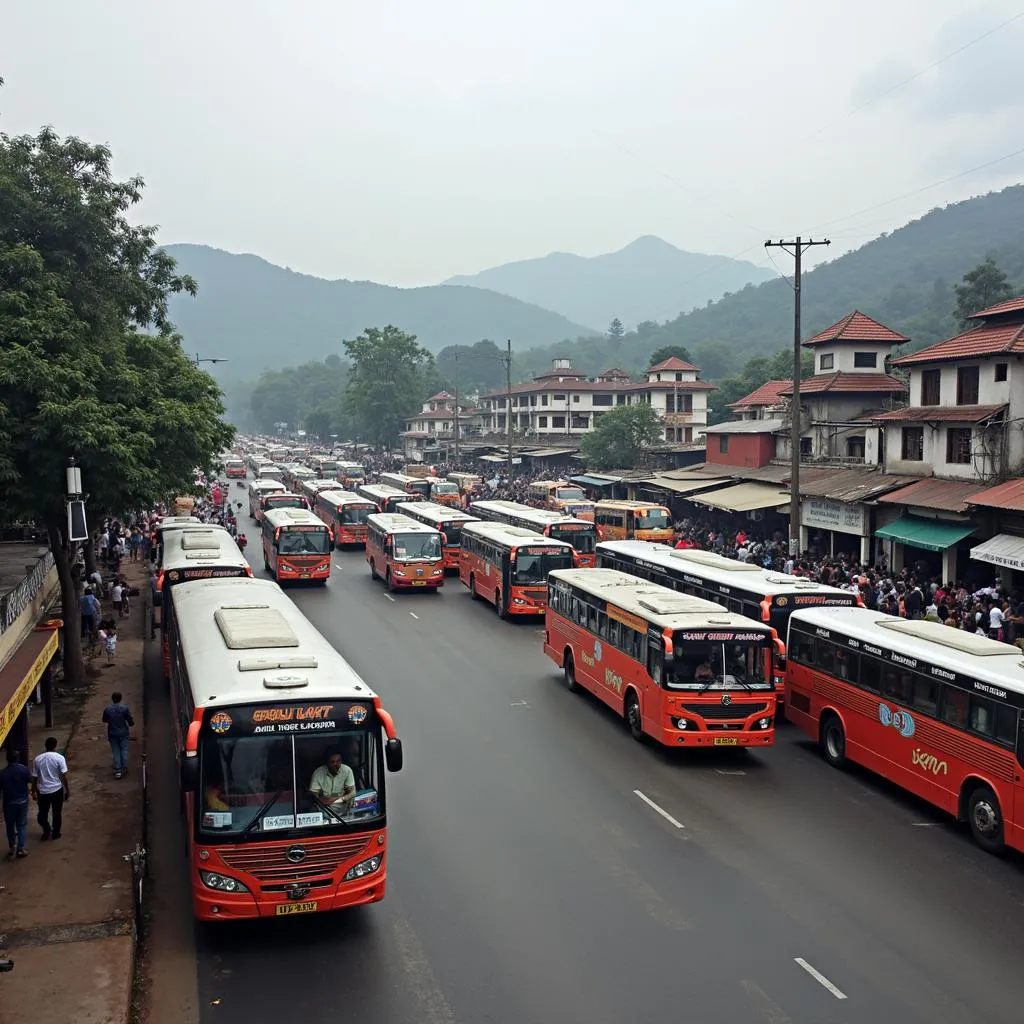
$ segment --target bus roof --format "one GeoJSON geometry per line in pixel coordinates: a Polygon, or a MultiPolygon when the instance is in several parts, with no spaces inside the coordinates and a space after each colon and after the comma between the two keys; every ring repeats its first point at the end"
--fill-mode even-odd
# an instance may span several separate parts
{"type": "Polygon", "coordinates": [[[599,500],[595,504],[601,507],[625,510],[634,510],[648,508],[668,508],[664,503],[655,501],[641,501],[617,499],[599,500]]]}
{"type": "Polygon", "coordinates": [[[477,534],[503,546],[511,548],[527,545],[532,547],[539,546],[573,550],[572,545],[564,541],[543,536],[533,531],[498,522],[474,521],[463,524],[463,533],[477,534]]]}
{"type": "Polygon", "coordinates": [[[405,533],[439,533],[438,530],[409,516],[395,513],[376,513],[367,516],[367,523],[390,533],[399,531],[405,533]]]}
{"type": "Polygon", "coordinates": [[[163,517],[157,527],[158,530],[171,530],[191,526],[199,526],[203,525],[201,521],[198,517],[185,515],[178,516],[172,515],[163,517]]]}
{"type": "Polygon", "coordinates": [[[550,509],[541,509],[508,500],[482,500],[469,503],[471,508],[479,507],[481,510],[503,512],[543,526],[564,523],[581,523],[592,527],[593,523],[550,509]]]}
{"type": "Polygon", "coordinates": [[[706,580],[756,592],[766,597],[791,594],[809,593],[851,596],[851,592],[803,578],[767,569],[753,563],[731,559],[713,552],[697,549],[678,550],[650,541],[625,540],[600,542],[595,548],[599,556],[603,551],[641,560],[672,572],[684,573],[689,572],[706,580]]]}
{"type": "Polygon", "coordinates": [[[562,581],[600,599],[611,603],[620,609],[635,615],[662,629],[680,630],[706,627],[731,628],[747,632],[752,630],[768,635],[772,627],[754,622],[742,615],[730,612],[721,605],[641,580],[617,570],[598,568],[552,570],[548,578],[562,581]]]}
{"type": "Polygon", "coordinates": [[[211,707],[272,701],[350,699],[373,701],[375,694],[275,583],[262,579],[229,578],[193,581],[181,584],[171,591],[176,626],[182,639],[182,650],[196,706],[211,707]]]}
{"type": "Polygon", "coordinates": [[[248,562],[227,530],[218,526],[201,524],[197,526],[186,526],[171,530],[164,535],[164,545],[161,570],[165,572],[176,569],[216,567],[247,567],[248,562]]]}
{"type": "MultiPolygon", "coordinates": [[[[832,631],[865,644],[878,646],[885,652],[896,652],[906,658],[988,683],[1001,689],[1024,695],[1024,654],[1016,646],[926,620],[908,620],[860,607],[845,608],[801,608],[790,617],[791,628],[796,625],[832,631]]],[[[899,662],[909,668],[917,668],[918,664],[910,665],[899,662]]]]}
{"type": "Polygon", "coordinates": [[[337,486],[333,489],[325,489],[318,492],[316,496],[317,500],[331,505],[336,508],[351,504],[374,505],[372,501],[354,492],[346,491],[337,486]]]}
{"type": "Polygon", "coordinates": [[[332,490],[337,489],[338,484],[337,480],[326,478],[311,478],[300,481],[302,486],[313,491],[332,490]]]}
{"type": "Polygon", "coordinates": [[[407,492],[386,484],[369,484],[361,486],[360,490],[368,494],[377,495],[384,498],[389,498],[398,495],[407,495],[407,492]]]}
{"type": "Polygon", "coordinates": [[[322,527],[326,530],[326,525],[312,512],[307,509],[299,508],[271,508],[264,513],[263,522],[272,529],[282,528],[318,526],[322,527]]]}
{"type": "Polygon", "coordinates": [[[270,479],[258,478],[250,482],[249,489],[255,491],[270,491],[281,492],[285,491],[285,485],[281,481],[270,479]]]}
{"type": "Polygon", "coordinates": [[[478,518],[459,509],[430,502],[424,502],[411,501],[397,504],[397,508],[404,514],[412,516],[418,516],[424,519],[430,519],[439,523],[452,522],[478,522],[478,518]]]}

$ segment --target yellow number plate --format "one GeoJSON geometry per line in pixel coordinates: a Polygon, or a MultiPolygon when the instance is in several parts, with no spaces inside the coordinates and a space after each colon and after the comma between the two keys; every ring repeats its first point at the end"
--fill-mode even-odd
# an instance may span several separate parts
{"type": "Polygon", "coordinates": [[[420,580],[414,580],[416,581],[412,581],[412,585],[415,586],[424,586],[426,583],[426,581],[420,580]]]}
{"type": "Polygon", "coordinates": [[[310,901],[306,902],[298,902],[279,905],[276,909],[276,913],[278,916],[294,914],[316,912],[318,905],[318,901],[310,901]]]}
{"type": "Polygon", "coordinates": [[[724,737],[716,737],[713,741],[713,745],[720,746],[734,746],[738,744],[738,740],[736,738],[724,737]]]}

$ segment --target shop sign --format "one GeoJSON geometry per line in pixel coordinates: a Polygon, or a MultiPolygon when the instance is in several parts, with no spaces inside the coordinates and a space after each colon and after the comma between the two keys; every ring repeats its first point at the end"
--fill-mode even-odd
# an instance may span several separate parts
{"type": "Polygon", "coordinates": [[[816,529],[827,529],[854,535],[863,536],[867,535],[867,509],[862,503],[847,503],[825,499],[812,498],[801,501],[801,522],[803,526],[816,529]]]}

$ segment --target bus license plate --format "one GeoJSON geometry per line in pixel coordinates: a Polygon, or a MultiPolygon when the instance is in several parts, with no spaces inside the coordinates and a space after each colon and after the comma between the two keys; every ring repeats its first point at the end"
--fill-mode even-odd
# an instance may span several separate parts
{"type": "Polygon", "coordinates": [[[311,573],[307,572],[303,572],[300,574],[300,578],[304,579],[308,579],[311,577],[311,573]]]}
{"type": "Polygon", "coordinates": [[[316,912],[318,905],[318,901],[310,901],[306,902],[299,902],[279,905],[276,909],[277,916],[303,913],[316,912]]]}
{"type": "Polygon", "coordinates": [[[426,585],[426,581],[420,580],[416,580],[412,581],[412,586],[422,586],[426,585]]]}
{"type": "Polygon", "coordinates": [[[734,746],[738,744],[738,740],[736,738],[728,737],[715,737],[713,741],[713,745],[718,746],[734,746]]]}

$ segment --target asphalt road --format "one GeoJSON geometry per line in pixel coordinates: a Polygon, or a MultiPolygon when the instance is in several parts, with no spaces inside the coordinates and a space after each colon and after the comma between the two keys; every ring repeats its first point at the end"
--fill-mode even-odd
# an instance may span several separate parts
{"type": "MultiPolygon", "coordinates": [[[[783,728],[774,748],[756,753],[662,751],[633,743],[617,718],[589,697],[569,694],[541,649],[540,624],[504,623],[451,578],[439,594],[390,595],[370,578],[362,553],[336,553],[328,588],[293,592],[304,611],[384,699],[405,741],[406,769],[390,780],[389,894],[383,904],[334,916],[195,930],[199,1020],[224,1024],[276,1020],[433,1024],[443,1022],[767,1022],[771,1024],[1012,1022],[1022,1018],[1019,951],[1024,948],[1024,860],[995,860],[978,850],[958,827],[866,772],[835,772],[790,728],[783,728]]],[[[167,899],[154,927],[180,930],[189,904],[167,899]]]]}

